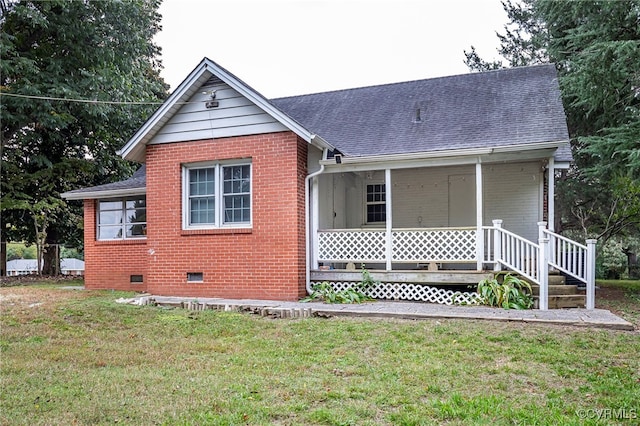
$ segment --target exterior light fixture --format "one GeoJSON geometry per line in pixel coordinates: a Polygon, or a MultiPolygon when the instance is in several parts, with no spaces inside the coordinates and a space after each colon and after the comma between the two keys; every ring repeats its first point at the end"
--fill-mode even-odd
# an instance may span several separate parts
{"type": "Polygon", "coordinates": [[[216,91],[214,90],[209,90],[211,91],[202,92],[203,95],[209,95],[210,99],[209,99],[205,101],[205,105],[207,109],[215,108],[219,106],[219,102],[215,101],[216,95],[216,91]]]}

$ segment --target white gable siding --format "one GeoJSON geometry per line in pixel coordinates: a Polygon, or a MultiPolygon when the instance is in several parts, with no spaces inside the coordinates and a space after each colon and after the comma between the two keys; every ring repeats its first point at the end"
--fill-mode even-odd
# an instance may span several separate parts
{"type": "Polygon", "coordinates": [[[150,143],[155,144],[204,139],[217,138],[286,131],[286,127],[225,83],[219,83],[212,86],[204,86],[189,99],[170,120],[166,122],[158,133],[151,139],[150,143]],[[207,92],[215,90],[216,96],[215,100],[219,103],[218,107],[207,109],[205,105],[206,101],[210,99],[210,95],[202,92],[207,92]]]}

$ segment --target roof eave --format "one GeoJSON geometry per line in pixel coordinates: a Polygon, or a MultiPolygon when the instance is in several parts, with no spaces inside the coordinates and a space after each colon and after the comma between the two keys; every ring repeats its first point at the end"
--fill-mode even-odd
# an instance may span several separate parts
{"type": "Polygon", "coordinates": [[[146,195],[146,187],[141,188],[116,189],[100,191],[70,191],[61,194],[61,197],[67,200],[77,200],[92,199],[109,198],[139,195],[146,195]]]}
{"type": "Polygon", "coordinates": [[[319,161],[320,163],[330,168],[336,168],[342,170],[346,168],[360,169],[366,167],[381,169],[393,164],[393,168],[412,167],[421,162],[428,162],[435,165],[440,161],[445,165],[481,162],[489,156],[498,155],[509,157],[524,152],[537,152],[539,157],[543,158],[568,141],[563,140],[526,144],[468,149],[457,149],[442,151],[436,151],[382,155],[364,156],[359,157],[341,156],[339,165],[334,158],[319,161]]]}

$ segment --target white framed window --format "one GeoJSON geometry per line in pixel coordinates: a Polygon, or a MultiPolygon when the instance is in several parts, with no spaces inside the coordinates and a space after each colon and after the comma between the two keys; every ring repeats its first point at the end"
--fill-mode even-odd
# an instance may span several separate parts
{"type": "Polygon", "coordinates": [[[218,163],[183,165],[183,229],[210,229],[224,227],[251,227],[252,199],[251,185],[252,171],[251,162],[225,163],[218,163]]]}
{"type": "Polygon", "coordinates": [[[146,196],[142,195],[123,198],[105,199],[98,201],[97,223],[97,240],[103,240],[136,239],[146,238],[147,227],[146,216],[146,196]]]}
{"type": "Polygon", "coordinates": [[[384,183],[366,183],[365,198],[365,218],[367,224],[386,223],[386,188],[384,183]]]}

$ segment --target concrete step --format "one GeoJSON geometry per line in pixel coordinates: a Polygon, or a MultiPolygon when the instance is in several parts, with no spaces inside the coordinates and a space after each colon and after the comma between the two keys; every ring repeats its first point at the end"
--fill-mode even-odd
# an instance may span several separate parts
{"type": "MultiPolygon", "coordinates": [[[[586,295],[575,294],[573,295],[550,295],[548,299],[548,308],[551,309],[576,308],[584,308],[586,305],[586,295]]],[[[534,307],[537,309],[539,306],[539,300],[538,296],[534,296],[534,307]]]]}
{"type": "Polygon", "coordinates": [[[566,277],[562,275],[549,274],[548,281],[549,285],[562,285],[566,284],[566,277]]]}
{"type": "MultiPolygon", "coordinates": [[[[577,286],[575,285],[551,285],[551,283],[548,287],[548,293],[551,297],[551,295],[574,295],[578,293],[577,286]]],[[[535,295],[539,295],[539,286],[534,284],[535,285],[531,285],[532,289],[532,293],[535,295]]]]}

